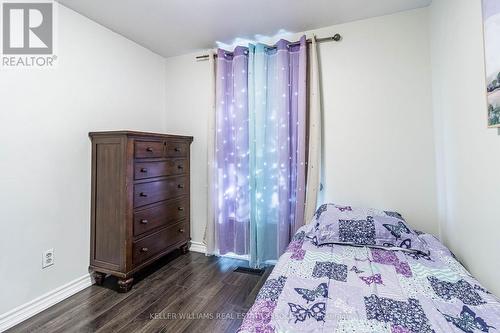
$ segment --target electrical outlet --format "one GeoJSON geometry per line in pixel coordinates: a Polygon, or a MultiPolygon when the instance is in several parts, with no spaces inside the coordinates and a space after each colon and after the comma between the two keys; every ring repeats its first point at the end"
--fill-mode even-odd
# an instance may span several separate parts
{"type": "Polygon", "coordinates": [[[42,261],[42,269],[53,265],[54,263],[55,258],[54,257],[54,249],[48,249],[50,250],[46,250],[43,254],[42,261]]]}

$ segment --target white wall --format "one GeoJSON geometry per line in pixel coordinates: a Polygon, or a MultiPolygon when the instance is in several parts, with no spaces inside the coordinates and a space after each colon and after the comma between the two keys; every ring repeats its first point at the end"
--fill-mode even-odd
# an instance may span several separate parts
{"type": "MultiPolygon", "coordinates": [[[[417,228],[434,233],[438,231],[437,217],[434,144],[428,26],[428,9],[421,9],[393,15],[350,23],[317,30],[318,36],[329,36],[338,32],[344,36],[342,43],[322,43],[320,48],[323,82],[323,94],[325,118],[326,184],[326,201],[395,209],[406,215],[410,223],[417,228]]],[[[192,165],[192,239],[197,242],[202,242],[206,220],[207,148],[207,119],[210,108],[210,69],[207,61],[194,61],[199,53],[170,58],[166,60],[167,94],[167,131],[194,135],[192,165]]]]}
{"type": "Polygon", "coordinates": [[[192,135],[194,139],[191,147],[191,237],[193,242],[203,242],[207,213],[207,169],[208,165],[207,156],[207,125],[213,92],[210,90],[211,84],[210,80],[211,76],[208,61],[195,61],[195,56],[200,54],[191,54],[166,59],[166,91],[167,109],[166,132],[184,135],[192,135]]]}
{"type": "Polygon", "coordinates": [[[500,133],[495,129],[487,129],[483,43],[481,5],[481,0],[434,0],[430,10],[430,26],[433,84],[433,98],[436,121],[436,134],[438,162],[438,178],[442,180],[439,185],[441,231],[444,241],[473,274],[488,288],[497,295],[500,295],[500,284],[499,280],[500,262],[498,258],[500,251],[500,222],[498,211],[500,204],[500,180],[498,176],[500,168],[500,133]]]}
{"type": "Polygon", "coordinates": [[[89,260],[90,197],[90,147],[88,131],[124,129],[155,131],[165,131],[165,100],[164,59],[66,8],[59,5],[59,32],[58,68],[48,70],[0,71],[0,200],[2,209],[0,227],[2,238],[0,242],[0,314],[28,301],[87,273],[89,260]],[[55,266],[41,270],[42,251],[55,248],[55,266]]]}
{"type": "Polygon", "coordinates": [[[435,168],[429,47],[427,28],[428,22],[428,9],[421,9],[388,16],[356,22],[319,30],[317,35],[324,36],[339,32],[345,37],[341,43],[322,43],[320,51],[321,57],[325,127],[325,200],[371,207],[389,208],[401,212],[413,227],[437,234],[437,217],[435,168]]]}

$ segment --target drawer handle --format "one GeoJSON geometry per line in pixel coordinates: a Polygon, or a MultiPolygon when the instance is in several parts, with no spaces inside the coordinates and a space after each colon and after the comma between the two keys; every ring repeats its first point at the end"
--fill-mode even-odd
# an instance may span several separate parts
{"type": "Polygon", "coordinates": [[[146,193],[142,192],[141,191],[139,195],[142,197],[148,197],[148,195],[146,193]]]}
{"type": "Polygon", "coordinates": [[[140,172],[145,173],[149,172],[148,171],[147,168],[142,168],[141,167],[140,172]]]}
{"type": "Polygon", "coordinates": [[[181,189],[185,188],[184,187],[184,184],[178,184],[178,188],[181,189]]]}
{"type": "Polygon", "coordinates": [[[180,233],[184,233],[186,231],[182,228],[180,229],[179,230],[180,233]]]}
{"type": "Polygon", "coordinates": [[[153,148],[152,147],[148,147],[147,146],[146,151],[151,152],[153,152],[153,148]]]}
{"type": "Polygon", "coordinates": [[[177,147],[175,147],[174,150],[176,152],[180,152],[181,150],[181,148],[177,147]]]}
{"type": "Polygon", "coordinates": [[[141,252],[147,252],[150,250],[146,247],[142,247],[141,250],[141,252]]]}
{"type": "Polygon", "coordinates": [[[147,224],[149,221],[147,219],[143,219],[139,222],[142,224],[147,224]]]}
{"type": "Polygon", "coordinates": [[[178,167],[177,168],[181,170],[183,169],[183,166],[182,165],[178,165],[178,167]]]}
{"type": "Polygon", "coordinates": [[[184,207],[178,207],[179,212],[180,211],[184,211],[184,207]]]}

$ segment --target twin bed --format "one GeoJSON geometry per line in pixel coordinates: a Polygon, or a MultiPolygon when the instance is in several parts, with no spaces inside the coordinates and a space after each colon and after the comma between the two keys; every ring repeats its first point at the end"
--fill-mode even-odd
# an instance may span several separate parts
{"type": "Polygon", "coordinates": [[[500,332],[500,301],[479,284],[454,257],[452,253],[432,235],[413,231],[399,213],[360,209],[330,204],[321,206],[316,214],[314,222],[298,230],[285,253],[280,258],[258,295],[254,304],[247,314],[238,333],[261,332],[386,332],[390,333],[431,332],[500,332]]]}

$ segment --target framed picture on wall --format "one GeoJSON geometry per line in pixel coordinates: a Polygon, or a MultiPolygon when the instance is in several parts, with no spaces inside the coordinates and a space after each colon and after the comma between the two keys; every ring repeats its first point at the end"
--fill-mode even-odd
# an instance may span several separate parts
{"type": "Polygon", "coordinates": [[[493,128],[500,127],[500,0],[482,0],[483,10],[484,37],[485,55],[487,91],[488,111],[488,127],[493,128]]]}

